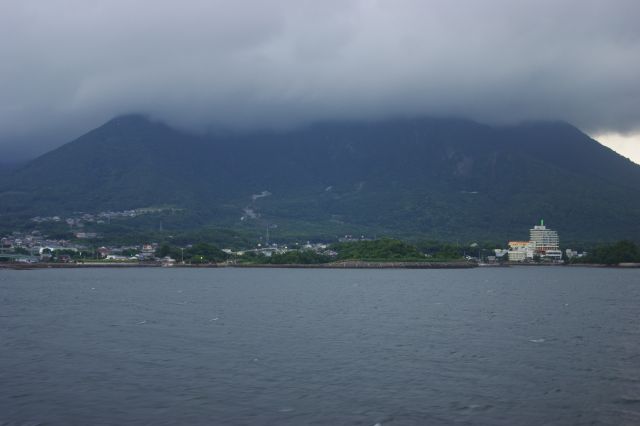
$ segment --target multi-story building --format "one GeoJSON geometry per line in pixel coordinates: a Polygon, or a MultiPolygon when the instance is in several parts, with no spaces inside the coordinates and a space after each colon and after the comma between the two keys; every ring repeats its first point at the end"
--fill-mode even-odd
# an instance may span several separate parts
{"type": "Polygon", "coordinates": [[[559,250],[559,238],[557,232],[545,227],[543,219],[540,224],[533,227],[535,228],[530,229],[530,241],[534,243],[536,252],[540,254],[544,254],[549,250],[559,250]]]}
{"type": "Polygon", "coordinates": [[[540,225],[535,225],[530,231],[530,241],[509,241],[509,261],[521,262],[534,259],[535,255],[552,260],[562,260],[562,253],[559,249],[559,238],[557,232],[548,228],[544,225],[544,221],[541,220],[540,225]]]}
{"type": "Polygon", "coordinates": [[[508,244],[509,248],[508,255],[509,261],[516,262],[522,262],[528,259],[533,259],[535,248],[534,244],[529,241],[510,241],[508,244]]]}
{"type": "Polygon", "coordinates": [[[545,257],[554,260],[562,260],[562,253],[559,248],[559,238],[557,232],[546,227],[541,219],[541,223],[530,230],[530,241],[535,244],[535,252],[542,257],[545,257]]]}

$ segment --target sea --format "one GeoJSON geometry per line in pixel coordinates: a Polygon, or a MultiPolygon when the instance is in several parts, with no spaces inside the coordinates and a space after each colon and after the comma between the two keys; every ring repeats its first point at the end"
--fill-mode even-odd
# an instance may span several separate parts
{"type": "Polygon", "coordinates": [[[0,270],[0,425],[594,425],[640,425],[640,269],[549,267],[512,267],[438,270],[267,269],[236,268],[151,268],[0,270]]]}

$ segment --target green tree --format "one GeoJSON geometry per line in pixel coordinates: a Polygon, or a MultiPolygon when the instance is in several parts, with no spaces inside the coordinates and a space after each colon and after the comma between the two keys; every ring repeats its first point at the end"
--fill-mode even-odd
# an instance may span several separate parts
{"type": "Polygon", "coordinates": [[[214,246],[206,243],[198,243],[189,248],[184,251],[185,259],[189,259],[193,262],[201,263],[212,262],[221,262],[227,260],[229,256],[224,252],[220,250],[214,246]]]}
{"type": "Polygon", "coordinates": [[[416,247],[395,239],[382,239],[378,240],[368,241],[347,242],[334,244],[331,248],[338,253],[338,259],[343,260],[361,260],[384,261],[411,261],[424,260],[425,256],[418,251],[416,247]]]}
{"type": "Polygon", "coordinates": [[[265,257],[265,263],[278,264],[316,264],[327,263],[331,261],[330,257],[315,252],[310,250],[306,250],[302,251],[292,251],[280,254],[274,254],[270,257],[265,257]]]}
{"type": "Polygon", "coordinates": [[[628,240],[623,240],[612,244],[600,246],[594,249],[584,260],[585,263],[594,263],[612,265],[628,262],[640,262],[640,250],[636,244],[628,240]]]}

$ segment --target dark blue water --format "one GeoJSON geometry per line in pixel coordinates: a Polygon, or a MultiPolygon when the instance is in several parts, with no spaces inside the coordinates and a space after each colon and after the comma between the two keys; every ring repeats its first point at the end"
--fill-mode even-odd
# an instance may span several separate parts
{"type": "Polygon", "coordinates": [[[523,267],[465,270],[144,269],[0,271],[0,425],[192,424],[197,425],[445,425],[640,424],[640,270],[523,267]]]}

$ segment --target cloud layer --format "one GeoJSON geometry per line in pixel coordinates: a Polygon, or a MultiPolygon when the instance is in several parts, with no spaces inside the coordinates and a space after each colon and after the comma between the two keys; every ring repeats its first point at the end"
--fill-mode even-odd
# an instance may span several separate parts
{"type": "Polygon", "coordinates": [[[181,2],[162,0],[47,0],[3,0],[0,9],[0,153],[36,153],[66,141],[116,115],[138,111],[197,132],[225,126],[240,129],[268,126],[292,126],[316,120],[414,115],[463,116],[484,122],[501,123],[543,119],[564,119],[591,133],[639,131],[640,127],[640,3],[635,0],[543,0],[529,1],[493,0],[325,0],[321,1],[289,0],[194,0],[181,2]]]}

